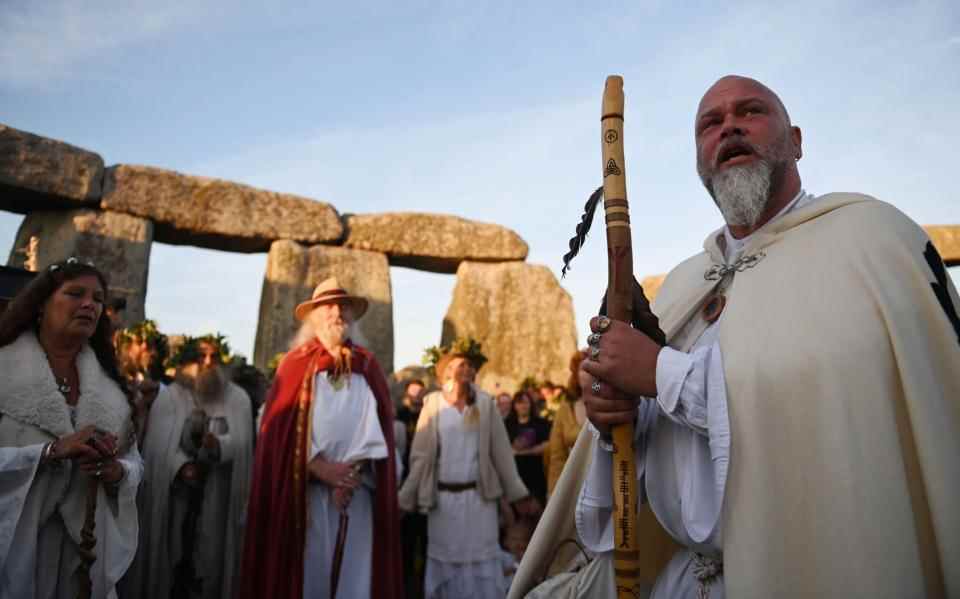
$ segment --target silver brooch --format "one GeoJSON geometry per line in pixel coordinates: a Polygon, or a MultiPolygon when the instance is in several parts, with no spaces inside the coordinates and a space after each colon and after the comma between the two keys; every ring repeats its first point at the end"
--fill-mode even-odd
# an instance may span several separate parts
{"type": "Polygon", "coordinates": [[[730,265],[722,264],[714,264],[705,272],[704,279],[710,281],[715,281],[721,279],[728,274],[740,272],[753,267],[767,255],[762,251],[757,253],[742,257],[730,265]]]}

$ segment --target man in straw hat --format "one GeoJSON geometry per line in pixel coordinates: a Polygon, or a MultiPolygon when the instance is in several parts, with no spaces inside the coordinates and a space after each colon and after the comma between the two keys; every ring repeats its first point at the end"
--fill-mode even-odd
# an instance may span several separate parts
{"type": "Polygon", "coordinates": [[[265,405],[257,444],[243,560],[242,598],[292,599],[336,596],[355,598],[398,598],[402,596],[402,570],[399,537],[399,519],[392,404],[385,375],[371,352],[349,340],[352,324],[367,311],[368,300],[350,294],[332,277],[318,284],[311,298],[297,306],[294,314],[312,334],[306,342],[287,353],[277,369],[276,378],[265,405]]]}

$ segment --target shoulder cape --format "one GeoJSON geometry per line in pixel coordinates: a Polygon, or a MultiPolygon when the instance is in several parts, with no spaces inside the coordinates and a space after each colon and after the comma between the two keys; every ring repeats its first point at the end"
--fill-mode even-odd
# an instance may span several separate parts
{"type": "MultiPolygon", "coordinates": [[[[725,586],[728,597],[869,596],[873,597],[960,596],[960,514],[953,505],[960,492],[960,323],[956,316],[960,300],[925,232],[892,206],[858,194],[830,194],[758,230],[743,252],[764,256],[751,267],[735,273],[719,329],[731,425],[731,456],[723,512],[725,586]]],[[[703,273],[722,259],[715,232],[706,240],[704,252],[685,261],[668,275],[654,305],[670,341],[685,322],[696,317],[715,285],[703,273]]],[[[547,510],[516,577],[509,597],[521,597],[531,588],[552,554],[550,529],[572,522],[579,482],[586,470],[591,439],[582,435],[557,488],[573,494],[562,512],[547,510]]]]}
{"type": "MultiPolygon", "coordinates": [[[[287,354],[281,363],[264,408],[256,450],[242,565],[241,597],[248,599],[267,597],[278,599],[301,599],[303,591],[303,561],[305,541],[308,430],[313,374],[333,368],[332,358],[315,339],[287,354]]],[[[403,586],[399,531],[399,510],[396,494],[395,448],[393,426],[393,408],[384,374],[370,351],[352,344],[353,356],[351,371],[365,377],[377,401],[379,420],[388,449],[388,458],[375,461],[376,487],[373,515],[374,539],[371,596],[386,599],[401,599],[403,586]]]]}

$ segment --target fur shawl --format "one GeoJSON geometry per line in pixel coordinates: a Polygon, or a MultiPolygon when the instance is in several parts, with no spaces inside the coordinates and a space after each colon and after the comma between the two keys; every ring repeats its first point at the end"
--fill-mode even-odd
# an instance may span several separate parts
{"type": "MultiPolygon", "coordinates": [[[[0,414],[36,427],[53,436],[60,437],[71,434],[76,430],[71,422],[69,408],[59,390],[46,356],[33,331],[27,331],[10,344],[0,349],[0,379],[4,380],[0,392],[0,414]]],[[[80,384],[80,396],[77,404],[76,429],[92,424],[101,430],[112,433],[123,442],[132,433],[131,408],[127,398],[116,383],[105,373],[90,345],[85,345],[77,357],[77,368],[80,384]]]]}

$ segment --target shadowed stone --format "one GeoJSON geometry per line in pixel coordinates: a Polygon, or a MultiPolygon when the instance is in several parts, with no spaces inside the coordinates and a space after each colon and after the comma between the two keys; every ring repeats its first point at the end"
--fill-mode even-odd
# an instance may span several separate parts
{"type": "Polygon", "coordinates": [[[111,296],[127,298],[127,306],[123,314],[123,325],[127,326],[145,319],[144,307],[153,230],[152,223],[142,218],[90,209],[33,212],[25,217],[18,231],[7,265],[23,268],[30,255],[27,250],[32,236],[37,238],[32,263],[39,271],[58,261],[74,256],[82,260],[89,260],[109,278],[111,296]]]}
{"type": "Polygon", "coordinates": [[[373,351],[385,373],[389,374],[393,368],[393,322],[392,297],[389,267],[385,256],[377,253],[329,246],[306,247],[290,240],[280,240],[270,246],[262,291],[259,317],[254,352],[254,364],[263,370],[275,353],[287,351],[300,326],[293,314],[295,306],[311,297],[313,290],[320,281],[333,276],[351,293],[366,298],[369,302],[369,309],[356,325],[359,335],[355,340],[373,351]]]}
{"type": "Polygon", "coordinates": [[[927,225],[923,227],[931,239],[944,262],[949,266],[955,266],[960,265],[960,225],[927,225]]]}
{"type": "Polygon", "coordinates": [[[104,160],[95,153],[55,140],[39,136],[0,124],[0,209],[26,214],[34,210],[44,210],[95,205],[99,199],[104,171],[104,160]]]}
{"type": "Polygon", "coordinates": [[[337,242],[343,236],[343,226],[335,209],[328,204],[297,196],[258,189],[229,181],[185,175],[172,171],[143,166],[117,165],[106,170],[102,207],[107,210],[135,215],[152,220],[156,226],[156,240],[165,243],[247,253],[267,251],[274,240],[289,239],[310,244],[337,242]]]}
{"type": "Polygon", "coordinates": [[[442,343],[446,344],[457,337],[470,336],[481,342],[484,354],[490,359],[479,372],[477,380],[481,387],[489,391],[515,389],[526,376],[564,384],[569,376],[568,366],[571,356],[577,350],[574,314],[571,297],[559,284],[553,272],[546,267],[517,262],[497,264],[481,264],[464,261],[457,270],[457,280],[451,303],[443,322],[442,343]]]}
{"type": "Polygon", "coordinates": [[[527,256],[528,246],[516,233],[502,226],[472,221],[453,216],[434,214],[400,212],[362,215],[345,215],[347,234],[344,246],[354,248],[380,252],[387,255],[391,265],[442,273],[455,273],[461,261],[490,262],[523,261],[527,256]]]}

